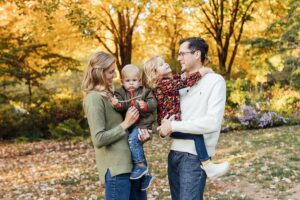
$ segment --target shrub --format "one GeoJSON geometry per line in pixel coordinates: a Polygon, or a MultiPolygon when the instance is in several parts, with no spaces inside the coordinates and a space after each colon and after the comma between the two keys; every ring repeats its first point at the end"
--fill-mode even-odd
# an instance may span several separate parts
{"type": "Polygon", "coordinates": [[[0,137],[3,139],[10,139],[20,137],[24,137],[32,139],[37,138],[43,137],[43,133],[39,128],[39,127],[36,123],[36,119],[33,118],[36,116],[32,115],[28,114],[29,113],[20,112],[13,106],[9,104],[1,104],[0,109],[0,131],[1,129],[0,137]]]}
{"type": "Polygon", "coordinates": [[[291,88],[287,87],[281,88],[280,85],[274,85],[276,86],[272,87],[271,92],[272,97],[270,101],[270,105],[269,110],[272,110],[281,113],[281,114],[290,115],[294,112],[300,109],[300,95],[299,91],[294,90],[291,88]]]}
{"type": "Polygon", "coordinates": [[[74,137],[83,137],[87,135],[87,133],[81,126],[79,121],[75,119],[68,119],[63,122],[58,124],[57,126],[52,125],[49,125],[49,130],[51,134],[52,137],[58,139],[70,139],[74,137]]]}
{"type": "Polygon", "coordinates": [[[276,126],[283,125],[287,123],[287,119],[281,116],[277,113],[272,111],[262,112],[260,113],[256,111],[254,107],[248,105],[244,105],[246,106],[243,106],[239,114],[238,118],[241,124],[246,127],[249,128],[263,128],[276,126]]]}

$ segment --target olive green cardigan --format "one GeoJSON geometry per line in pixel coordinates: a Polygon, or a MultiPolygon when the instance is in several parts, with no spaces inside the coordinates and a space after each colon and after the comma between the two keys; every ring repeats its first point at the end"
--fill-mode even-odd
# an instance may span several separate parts
{"type": "Polygon", "coordinates": [[[128,132],[122,128],[120,124],[123,120],[121,115],[114,109],[109,101],[98,92],[93,91],[88,93],[84,100],[84,107],[90,129],[91,136],[95,151],[96,157],[96,163],[100,178],[101,183],[105,183],[105,174],[108,168],[110,170],[111,176],[113,176],[125,173],[130,173],[132,169],[132,164],[131,155],[127,140],[128,136],[128,132]]]}

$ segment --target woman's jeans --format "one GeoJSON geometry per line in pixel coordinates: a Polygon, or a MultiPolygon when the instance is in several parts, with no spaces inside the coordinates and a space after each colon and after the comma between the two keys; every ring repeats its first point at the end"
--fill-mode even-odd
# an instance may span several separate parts
{"type": "Polygon", "coordinates": [[[179,139],[190,139],[194,140],[197,154],[198,154],[198,159],[201,161],[205,161],[210,159],[210,157],[208,155],[205,144],[203,135],[199,135],[189,134],[178,132],[173,132],[171,135],[172,138],[179,139]]]}
{"type": "Polygon", "coordinates": [[[134,127],[130,133],[128,139],[129,147],[131,152],[133,163],[138,163],[142,162],[146,163],[146,161],[143,148],[143,144],[138,138],[139,132],[137,127],[134,127]]]}
{"type": "Polygon", "coordinates": [[[112,177],[109,170],[107,170],[107,172],[105,176],[105,199],[108,200],[147,200],[147,196],[146,191],[141,191],[141,184],[140,180],[142,179],[132,181],[129,179],[130,175],[130,173],[123,174],[115,176],[112,177]]]}
{"type": "Polygon", "coordinates": [[[180,152],[171,150],[168,156],[168,176],[171,193],[172,200],[202,200],[206,181],[206,174],[200,166],[201,162],[196,155],[184,152],[180,152]]]}

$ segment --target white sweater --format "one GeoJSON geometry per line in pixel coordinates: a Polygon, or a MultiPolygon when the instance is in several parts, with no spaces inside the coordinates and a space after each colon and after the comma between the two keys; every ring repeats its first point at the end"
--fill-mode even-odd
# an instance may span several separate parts
{"type": "MultiPolygon", "coordinates": [[[[180,90],[180,102],[182,117],[182,121],[172,121],[172,132],[178,132],[194,134],[203,134],[207,151],[209,156],[215,156],[215,148],[219,138],[221,127],[221,125],[224,113],[226,97],[226,85],[225,81],[222,76],[214,73],[209,73],[188,90],[184,89],[180,90]]],[[[174,150],[182,152],[187,152],[192,154],[197,155],[195,147],[195,144],[193,140],[173,139],[171,147],[171,150],[174,150]]]]}

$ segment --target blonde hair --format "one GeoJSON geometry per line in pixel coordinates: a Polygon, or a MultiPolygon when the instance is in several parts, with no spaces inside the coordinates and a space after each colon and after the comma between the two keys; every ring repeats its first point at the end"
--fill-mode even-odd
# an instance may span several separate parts
{"type": "Polygon", "coordinates": [[[116,63],[116,59],[111,55],[104,52],[95,52],[91,57],[86,68],[82,84],[82,90],[86,92],[94,91],[98,91],[102,93],[104,97],[105,96],[112,93],[112,88],[108,85],[105,77],[104,76],[104,72],[116,63]]]}
{"type": "Polygon", "coordinates": [[[143,77],[143,84],[147,87],[153,89],[155,89],[157,86],[158,75],[157,72],[157,68],[161,63],[162,58],[159,56],[155,56],[149,59],[149,60],[145,62],[144,66],[143,77]]]}
{"type": "Polygon", "coordinates": [[[133,75],[137,75],[139,79],[140,77],[140,69],[136,66],[132,64],[128,64],[124,66],[121,71],[122,78],[123,78],[130,74],[133,75]]]}

